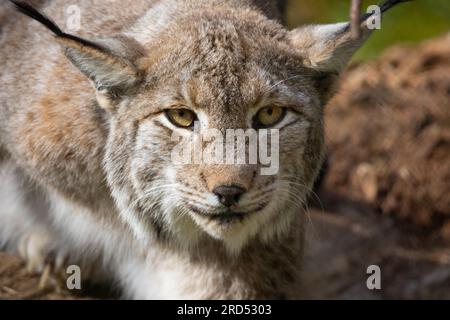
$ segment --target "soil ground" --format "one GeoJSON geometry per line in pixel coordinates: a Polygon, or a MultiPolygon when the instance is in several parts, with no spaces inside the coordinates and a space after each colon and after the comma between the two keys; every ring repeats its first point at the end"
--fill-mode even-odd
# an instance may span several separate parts
{"type": "MultiPolygon", "coordinates": [[[[351,67],[346,73],[340,92],[327,108],[326,115],[329,167],[319,194],[320,202],[308,211],[312,221],[309,227],[305,271],[305,297],[313,299],[321,298],[332,299],[450,299],[450,160],[450,62],[450,35],[424,43],[417,47],[393,47],[376,61],[351,67]],[[381,270],[381,290],[367,290],[367,267],[377,264],[381,270]]],[[[0,253],[0,299],[85,299],[90,296],[75,296],[68,292],[50,288],[38,289],[39,277],[28,274],[22,260],[5,253],[0,253]]]]}

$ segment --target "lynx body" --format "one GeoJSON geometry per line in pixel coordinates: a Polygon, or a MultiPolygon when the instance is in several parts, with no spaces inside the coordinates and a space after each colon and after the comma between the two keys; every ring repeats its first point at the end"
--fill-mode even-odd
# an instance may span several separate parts
{"type": "Polygon", "coordinates": [[[254,298],[299,298],[305,212],[303,205],[321,166],[323,155],[323,108],[332,92],[336,77],[369,33],[366,29],[358,41],[351,38],[347,23],[304,27],[288,32],[279,22],[280,15],[276,1],[241,0],[87,1],[56,1],[30,1],[62,29],[66,28],[69,6],[76,5],[81,14],[80,28],[70,36],[49,23],[44,23],[56,34],[17,12],[7,2],[0,5],[0,221],[0,245],[20,252],[38,272],[50,258],[60,264],[78,264],[96,279],[105,279],[119,287],[125,298],[153,299],[254,298]],[[280,170],[275,176],[258,175],[258,165],[175,165],[170,158],[173,131],[184,135],[190,130],[176,125],[167,117],[168,110],[187,110],[196,116],[202,128],[247,129],[260,110],[269,106],[284,109],[283,117],[272,127],[280,131],[280,170]]]}

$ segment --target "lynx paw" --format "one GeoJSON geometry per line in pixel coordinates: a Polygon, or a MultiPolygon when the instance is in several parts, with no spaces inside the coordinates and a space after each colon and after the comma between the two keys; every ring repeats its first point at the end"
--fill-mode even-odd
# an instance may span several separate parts
{"type": "Polygon", "coordinates": [[[41,274],[41,279],[39,285],[40,289],[50,285],[54,286],[58,284],[60,276],[64,273],[63,268],[66,257],[64,254],[54,252],[56,252],[54,245],[55,241],[48,233],[41,231],[34,231],[22,237],[19,243],[19,255],[26,261],[28,272],[35,274],[41,274]]]}

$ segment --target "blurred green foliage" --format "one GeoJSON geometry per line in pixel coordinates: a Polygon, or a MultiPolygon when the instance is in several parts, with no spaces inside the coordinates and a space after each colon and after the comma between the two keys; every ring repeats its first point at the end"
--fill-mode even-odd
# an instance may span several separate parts
{"type": "MultiPolygon", "coordinates": [[[[401,4],[394,8],[386,14],[382,22],[382,29],[376,32],[362,49],[358,53],[355,58],[364,60],[373,58],[386,48],[394,44],[403,43],[414,43],[443,34],[450,31],[450,0],[414,0],[412,2],[401,4]]],[[[350,0],[288,0],[288,23],[291,28],[304,24],[319,23],[331,23],[349,20],[349,16],[350,0]]],[[[363,0],[363,10],[366,10],[369,5],[380,3],[376,0],[363,0]]]]}

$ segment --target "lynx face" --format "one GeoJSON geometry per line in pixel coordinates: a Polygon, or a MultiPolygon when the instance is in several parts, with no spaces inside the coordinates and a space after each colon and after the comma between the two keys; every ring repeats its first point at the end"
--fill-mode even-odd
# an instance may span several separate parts
{"type": "Polygon", "coordinates": [[[173,34],[180,35],[174,42],[168,34],[158,44],[158,52],[144,58],[138,63],[145,72],[145,79],[135,95],[124,100],[112,118],[113,126],[105,164],[114,193],[126,219],[144,239],[150,225],[177,237],[181,244],[192,244],[207,235],[222,241],[232,250],[238,250],[251,238],[259,235],[267,239],[285,230],[294,214],[299,214],[321,163],[323,143],[322,102],[316,86],[313,70],[304,67],[301,57],[291,49],[287,33],[274,24],[265,22],[261,31],[261,21],[246,24],[244,29],[237,20],[221,20],[213,16],[197,25],[169,30],[173,34]],[[194,122],[197,121],[200,135],[212,127],[223,133],[228,129],[279,129],[279,171],[273,175],[261,175],[260,164],[176,164],[171,154],[178,141],[173,140],[174,134],[182,137],[192,135],[194,122]]]}

